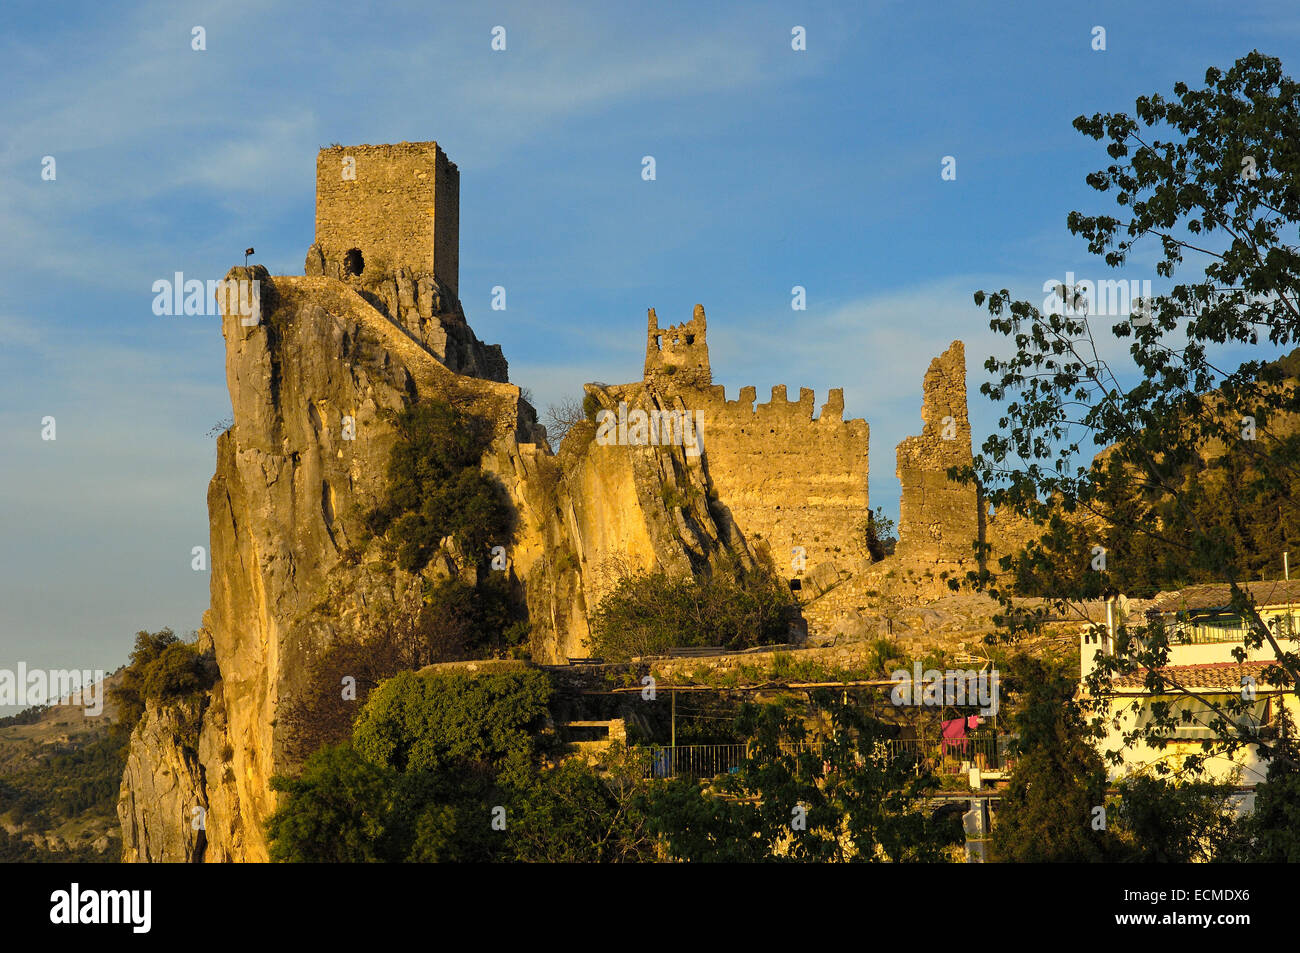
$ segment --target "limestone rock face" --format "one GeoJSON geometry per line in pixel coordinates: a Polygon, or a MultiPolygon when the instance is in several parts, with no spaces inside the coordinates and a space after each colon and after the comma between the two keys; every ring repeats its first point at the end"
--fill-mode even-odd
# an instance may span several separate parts
{"type": "Polygon", "coordinates": [[[203,859],[205,844],[204,817],[207,807],[202,767],[196,749],[200,722],[207,698],[160,707],[151,702],[137,727],[133,731],[117,809],[123,832],[123,862],[196,862],[203,859]]]}
{"type": "MultiPolygon", "coordinates": [[[[580,425],[557,457],[552,455],[533,410],[505,380],[505,362],[475,338],[459,312],[438,304],[433,285],[413,274],[373,290],[330,277],[270,277],[261,267],[233,269],[227,278],[260,281],[260,321],[225,315],[226,369],[235,422],[218,440],[216,470],[208,491],[212,560],[211,605],[203,620],[221,679],[196,712],[195,739],[180,747],[172,739],[166,710],[153,714],[134,735],[120,803],[125,855],[134,860],[267,860],[264,824],[276,805],[270,777],[289,769],[276,713],[301,692],[316,657],[336,641],[360,637],[367,616],[391,604],[420,580],[383,564],[363,532],[362,516],[386,494],[388,454],[396,438],[385,414],[425,398],[442,398],[491,423],[493,439],[481,466],[499,479],[517,511],[509,570],[529,608],[533,659],[548,663],[589,654],[586,610],[602,594],[611,567],[705,569],[725,548],[749,558],[740,537],[709,509],[707,475],[680,447],[598,446],[591,425],[580,425]],[[192,806],[205,808],[204,837],[189,828],[192,806]]],[[[424,574],[441,572],[436,560],[424,574]]]]}

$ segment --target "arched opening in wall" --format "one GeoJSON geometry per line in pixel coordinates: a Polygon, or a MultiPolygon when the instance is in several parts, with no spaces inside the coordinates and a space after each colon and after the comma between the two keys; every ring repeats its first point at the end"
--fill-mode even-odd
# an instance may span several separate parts
{"type": "Polygon", "coordinates": [[[801,583],[801,579],[797,578],[793,578],[789,580],[789,587],[791,591],[801,591],[802,586],[801,583]]]}
{"type": "Polygon", "coordinates": [[[686,343],[688,346],[694,344],[694,335],[688,334],[686,337],[686,343]]]}
{"type": "Polygon", "coordinates": [[[365,265],[363,256],[359,248],[353,248],[344,254],[343,263],[344,276],[358,276],[362,274],[365,265]]]}

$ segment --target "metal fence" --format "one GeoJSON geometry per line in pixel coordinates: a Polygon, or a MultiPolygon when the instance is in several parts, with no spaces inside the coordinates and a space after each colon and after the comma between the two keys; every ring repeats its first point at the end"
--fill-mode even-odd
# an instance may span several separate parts
{"type": "Polygon", "coordinates": [[[1243,623],[1233,624],[1219,624],[1189,623],[1176,626],[1170,636],[1170,644],[1205,644],[1238,643],[1243,642],[1249,630],[1243,623]]]}
{"type": "MultiPolygon", "coordinates": [[[[1010,767],[1006,752],[1008,737],[1004,735],[985,735],[940,742],[917,739],[904,739],[879,742],[875,751],[886,758],[907,760],[936,773],[958,774],[973,765],[984,771],[1000,771],[1010,767]]],[[[691,777],[701,779],[712,778],[738,771],[746,761],[748,747],[744,744],[709,745],[645,746],[642,750],[648,751],[647,776],[655,778],[691,777]]],[[[793,743],[780,746],[783,753],[794,754],[809,750],[820,753],[820,743],[793,743]]]]}

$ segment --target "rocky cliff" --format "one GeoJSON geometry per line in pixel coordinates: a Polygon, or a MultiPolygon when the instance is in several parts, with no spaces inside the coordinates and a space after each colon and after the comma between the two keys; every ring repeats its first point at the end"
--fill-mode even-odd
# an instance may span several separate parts
{"type": "MultiPolygon", "coordinates": [[[[433,284],[406,276],[352,282],[324,276],[271,277],[260,267],[232,269],[227,280],[260,281],[260,320],[224,315],[227,379],[235,422],[218,440],[216,470],[208,491],[211,543],[211,602],[201,633],[221,671],[217,687],[199,701],[150,709],[134,731],[119,805],[125,860],[266,860],[263,824],[276,805],[269,779],[288,765],[276,712],[302,689],[313,660],[336,640],[357,638],[367,616],[389,605],[416,580],[386,563],[363,531],[362,515],[385,494],[388,455],[396,437],[385,414],[426,398],[439,398],[490,422],[494,438],[481,466],[499,479],[517,511],[509,570],[529,606],[532,657],[544,663],[586,653],[586,604],[600,593],[611,567],[705,569],[723,549],[745,562],[750,556],[725,515],[710,508],[707,475],[680,447],[604,446],[594,443],[591,423],[576,425],[556,457],[518,388],[506,382],[504,358],[473,336],[456,302],[433,284]]],[[[648,388],[634,398],[652,407],[659,397],[648,388]]],[[[446,561],[434,560],[425,574],[447,573],[446,561]]]]}

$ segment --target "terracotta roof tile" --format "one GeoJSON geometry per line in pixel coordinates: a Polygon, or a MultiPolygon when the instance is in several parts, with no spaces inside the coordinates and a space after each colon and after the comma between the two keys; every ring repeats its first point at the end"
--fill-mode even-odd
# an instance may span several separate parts
{"type": "MultiPolygon", "coordinates": [[[[1250,676],[1255,678],[1260,688],[1267,687],[1264,675],[1265,669],[1277,663],[1264,661],[1250,661],[1242,663],[1231,662],[1168,666],[1159,671],[1166,676],[1166,685],[1174,682],[1185,688],[1240,690],[1242,677],[1250,676]]],[[[1111,682],[1114,689],[1145,689],[1148,670],[1144,668],[1133,674],[1115,677],[1111,682]]]]}

